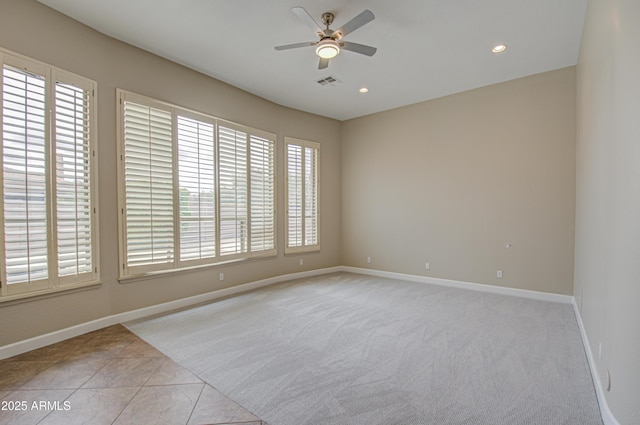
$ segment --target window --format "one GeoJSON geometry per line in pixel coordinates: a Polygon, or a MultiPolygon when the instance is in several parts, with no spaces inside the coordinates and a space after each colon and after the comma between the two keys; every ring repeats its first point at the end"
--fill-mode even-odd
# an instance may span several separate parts
{"type": "Polygon", "coordinates": [[[275,136],[270,134],[120,90],[120,169],[119,173],[121,250],[122,278],[165,270],[173,270],[259,256],[275,255],[275,136]]]}
{"type": "Polygon", "coordinates": [[[2,296],[8,296],[61,289],[98,281],[97,233],[96,140],[94,82],[47,65],[0,50],[1,76],[1,111],[0,115],[2,166],[0,171],[2,207],[0,211],[2,230],[0,235],[3,254],[0,259],[2,296]]]}
{"type": "Polygon", "coordinates": [[[319,178],[319,153],[320,145],[316,143],[289,138],[284,141],[286,145],[287,199],[286,233],[287,239],[285,252],[289,253],[319,250],[319,202],[318,198],[319,178]]]}
{"type": "Polygon", "coordinates": [[[216,257],[216,199],[215,195],[216,179],[214,157],[215,159],[215,127],[213,123],[200,121],[182,116],[178,116],[178,137],[179,143],[178,162],[180,248],[180,258],[184,261],[216,257]]]}

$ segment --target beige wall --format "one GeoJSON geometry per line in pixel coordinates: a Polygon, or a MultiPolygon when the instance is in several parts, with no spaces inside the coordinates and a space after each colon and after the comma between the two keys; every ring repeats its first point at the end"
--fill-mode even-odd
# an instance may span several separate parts
{"type": "Polygon", "coordinates": [[[640,424],[640,286],[640,24],[640,3],[636,0],[591,0],[589,4],[577,72],[577,183],[576,218],[575,296],[583,319],[600,378],[606,387],[608,369],[611,374],[611,391],[605,393],[609,407],[620,424],[640,424]],[[602,357],[598,352],[602,343],[602,357]]]}
{"type": "Polygon", "coordinates": [[[32,0],[0,0],[0,46],[94,79],[99,85],[100,216],[102,285],[95,289],[0,306],[0,346],[102,317],[275,275],[341,264],[473,282],[567,294],[575,293],[602,381],[610,369],[613,386],[606,399],[621,424],[640,423],[640,365],[640,308],[640,261],[640,57],[638,53],[640,3],[634,0],[590,0],[577,75],[577,162],[575,140],[575,68],[568,68],[483,88],[342,123],[279,106],[102,35],[32,0]],[[298,257],[283,257],[284,223],[281,214],[278,223],[279,257],[126,284],[117,283],[116,148],[115,88],[122,88],[278,134],[278,208],[283,211],[283,136],[292,136],[322,143],[322,253],[305,255],[305,267],[298,266],[298,257]],[[220,270],[227,274],[224,283],[215,279],[220,270]],[[575,205],[575,282],[573,274],[575,205]],[[494,277],[497,269],[504,270],[504,279],[494,277]]]}
{"type": "Polygon", "coordinates": [[[340,122],[282,107],[223,83],[102,35],[32,0],[0,0],[0,46],[13,51],[96,80],[98,88],[101,272],[104,283],[98,288],[44,299],[0,306],[0,346],[113,314],[203,293],[225,287],[278,275],[340,265],[340,122]],[[321,253],[304,255],[304,266],[298,266],[299,256],[283,256],[284,221],[281,213],[278,220],[278,237],[279,251],[278,258],[248,261],[238,264],[120,285],[116,279],[118,266],[116,164],[116,87],[125,89],[277,134],[278,200],[277,206],[280,212],[284,211],[283,139],[287,136],[321,142],[321,253]],[[225,281],[219,282],[217,276],[220,271],[225,272],[225,281]]]}
{"type": "MultiPolygon", "coordinates": [[[[101,264],[103,284],[95,289],[0,306],[0,346],[102,317],[276,275],[333,266],[339,264],[570,295],[573,290],[575,183],[575,67],[567,68],[491,86],[340,123],[336,121],[286,108],[104,36],[32,0],[0,0],[0,46],[94,79],[98,82],[100,185],[101,264]],[[322,143],[321,225],[322,253],[304,255],[305,266],[298,266],[299,256],[283,256],[284,222],[281,214],[278,220],[278,258],[252,261],[125,284],[117,283],[116,146],[115,88],[121,88],[272,132],[278,135],[278,209],[284,212],[283,139],[286,135],[322,143]],[[225,271],[225,282],[217,281],[218,272],[225,271]],[[504,270],[504,279],[495,278],[497,269],[504,270]]],[[[625,206],[640,180],[631,166],[639,154],[630,114],[638,111],[637,77],[625,68],[632,59],[631,49],[614,30],[615,7],[633,8],[620,0],[616,7],[609,2],[597,9],[591,6],[579,71],[578,223],[575,290],[593,344],[603,340],[604,348],[600,369],[613,368],[612,405],[627,403],[624,394],[639,394],[638,368],[631,367],[632,356],[639,357],[638,340],[628,339],[623,323],[639,324],[638,313],[617,307],[638,298],[631,263],[640,249],[635,202],[626,208],[608,209],[612,199],[625,206]],[[613,274],[610,263],[628,261],[613,274]],[[614,52],[602,52],[599,47],[616,46],[614,52]],[[604,151],[611,142],[618,150],[604,151]],[[614,117],[607,105],[616,105],[614,117]]]]}
{"type": "Polygon", "coordinates": [[[342,131],[342,244],[343,264],[455,280],[564,294],[572,294],[575,190],[575,67],[570,67],[343,122],[342,131]],[[503,279],[496,278],[497,269],[503,271],[503,279]],[[430,262],[430,269],[425,271],[425,262],[430,262]]]}

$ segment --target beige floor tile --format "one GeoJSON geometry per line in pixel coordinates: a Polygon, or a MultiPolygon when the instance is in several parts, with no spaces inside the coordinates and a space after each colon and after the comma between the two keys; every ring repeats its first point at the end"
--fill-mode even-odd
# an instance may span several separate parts
{"type": "Polygon", "coordinates": [[[162,385],[189,384],[202,383],[202,381],[186,369],[171,360],[171,359],[166,358],[162,364],[152,375],[145,385],[147,386],[162,385]]]}
{"type": "Polygon", "coordinates": [[[98,331],[83,335],[76,338],[71,342],[80,346],[76,349],[81,353],[86,352],[92,352],[112,357],[116,355],[133,343],[140,339],[125,329],[126,332],[119,333],[111,331],[98,331]]]}
{"type": "Polygon", "coordinates": [[[61,352],[67,353],[69,341],[64,341],[59,343],[50,345],[21,354],[10,358],[4,361],[38,361],[44,359],[53,360],[53,361],[62,359],[61,352]]]}
{"type": "Polygon", "coordinates": [[[38,423],[45,417],[52,412],[51,408],[58,408],[63,409],[65,400],[74,390],[36,390],[34,391],[13,391],[3,397],[2,401],[6,401],[21,402],[21,410],[2,411],[0,418],[0,425],[33,425],[38,423]]]}
{"type": "Polygon", "coordinates": [[[55,362],[47,361],[5,361],[0,361],[0,390],[16,390],[42,372],[50,367],[55,362]]]}
{"type": "Polygon", "coordinates": [[[117,355],[118,358],[125,358],[148,357],[165,357],[165,355],[159,351],[149,344],[142,340],[137,340],[121,350],[117,355]]]}
{"type": "Polygon", "coordinates": [[[167,425],[186,424],[202,390],[204,384],[189,384],[185,385],[180,385],[143,387],[114,423],[116,425],[133,425],[142,424],[167,425]]]}
{"type": "Polygon", "coordinates": [[[114,356],[133,343],[140,340],[137,336],[129,331],[121,325],[117,325],[85,334],[79,336],[45,348],[51,352],[46,354],[51,358],[61,360],[93,358],[109,358],[114,356]]]}
{"type": "Polygon", "coordinates": [[[90,332],[79,337],[80,338],[85,337],[88,339],[93,340],[97,338],[124,339],[130,340],[132,341],[140,339],[125,327],[121,325],[114,325],[109,327],[90,332]]]}
{"type": "Polygon", "coordinates": [[[91,359],[89,360],[74,360],[62,361],[55,363],[45,370],[40,373],[20,387],[20,389],[76,389],[80,387],[98,372],[101,368],[107,364],[108,360],[104,359],[91,359]]]}
{"type": "Polygon", "coordinates": [[[85,424],[96,425],[108,425],[112,424],[141,388],[103,388],[101,389],[81,389],[76,392],[67,399],[71,408],[67,411],[59,411],[53,412],[37,425],[81,425],[85,424]]]}
{"type": "Polygon", "coordinates": [[[157,370],[164,360],[163,358],[128,358],[124,359],[113,359],[106,364],[101,370],[82,386],[82,388],[98,388],[121,387],[139,387],[144,385],[152,374],[157,370]]]}
{"type": "Polygon", "coordinates": [[[26,402],[28,410],[0,413],[0,424],[20,425],[25,424],[54,425],[93,424],[148,424],[201,424],[266,425],[253,415],[199,379],[192,373],[171,360],[121,325],[116,325],[0,361],[0,399],[26,402]],[[58,406],[65,410],[49,410],[58,406]]]}
{"type": "Polygon", "coordinates": [[[17,361],[29,361],[46,359],[51,361],[74,360],[101,358],[109,358],[116,354],[132,342],[131,340],[109,339],[97,338],[93,340],[86,339],[85,336],[81,336],[19,355],[8,360],[17,361]]]}
{"type": "Polygon", "coordinates": [[[255,422],[260,423],[260,419],[221,393],[210,386],[206,385],[190,418],[188,425],[213,424],[219,424],[243,422],[255,422]]]}

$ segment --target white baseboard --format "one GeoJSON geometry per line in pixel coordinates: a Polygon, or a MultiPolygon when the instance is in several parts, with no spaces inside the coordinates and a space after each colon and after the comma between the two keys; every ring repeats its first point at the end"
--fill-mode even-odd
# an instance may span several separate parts
{"type": "Polygon", "coordinates": [[[407,274],[346,266],[337,266],[328,268],[307,271],[277,276],[206,293],[140,309],[109,316],[11,344],[0,347],[0,360],[42,347],[109,326],[168,312],[212,301],[224,297],[290,280],[316,276],[336,272],[347,272],[437,285],[519,297],[569,304],[573,305],[575,314],[583,341],[599,404],[604,425],[620,425],[611,412],[607,403],[591,349],[577,305],[573,296],[518,289],[407,274]]]}
{"type": "Polygon", "coordinates": [[[433,284],[464,289],[528,298],[539,300],[571,304],[573,307],[585,350],[597,397],[604,425],[621,425],[614,416],[609,407],[605,396],[605,392],[595,363],[593,354],[575,298],[573,296],[540,292],[511,288],[499,287],[488,285],[435,278],[376,270],[342,266],[342,271],[396,279],[433,284]]]}
{"type": "Polygon", "coordinates": [[[609,408],[605,395],[605,393],[595,361],[595,358],[588,339],[577,303],[574,298],[572,304],[582,339],[591,373],[593,379],[600,410],[604,425],[620,425],[609,408]]]}
{"type": "Polygon", "coordinates": [[[570,304],[573,302],[573,296],[519,289],[515,288],[504,287],[460,281],[407,274],[370,269],[342,266],[342,271],[375,276],[437,285],[484,292],[532,299],[570,304]]]}
{"type": "Polygon", "coordinates": [[[295,279],[315,276],[335,272],[348,272],[418,282],[493,293],[555,302],[572,303],[573,296],[554,294],[465,282],[399,273],[345,266],[338,266],[307,271],[277,276],[206,293],[173,301],[105,317],[0,347],[0,360],[52,344],[112,325],[122,323],[172,311],[208,302],[224,297],[277,283],[295,279]]]}
{"type": "Polygon", "coordinates": [[[21,341],[0,347],[0,360],[49,345],[90,332],[117,324],[152,316],[212,301],[224,297],[285,281],[342,271],[342,267],[338,266],[277,276],[231,287],[156,305],[118,314],[112,315],[21,341]]]}

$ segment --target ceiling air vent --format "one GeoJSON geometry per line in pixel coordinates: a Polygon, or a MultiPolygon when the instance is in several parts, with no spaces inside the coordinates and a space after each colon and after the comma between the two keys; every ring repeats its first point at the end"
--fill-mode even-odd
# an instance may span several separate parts
{"type": "Polygon", "coordinates": [[[336,78],[332,76],[328,76],[328,77],[318,80],[317,79],[317,83],[323,86],[330,85],[335,85],[339,83],[341,83],[341,81],[336,78]]]}

